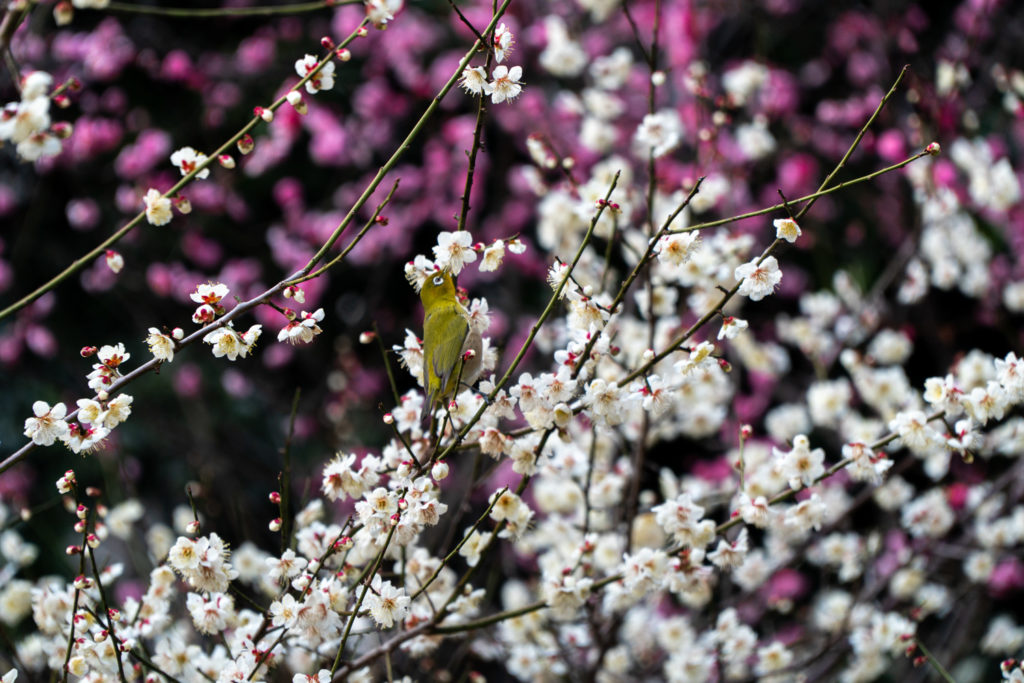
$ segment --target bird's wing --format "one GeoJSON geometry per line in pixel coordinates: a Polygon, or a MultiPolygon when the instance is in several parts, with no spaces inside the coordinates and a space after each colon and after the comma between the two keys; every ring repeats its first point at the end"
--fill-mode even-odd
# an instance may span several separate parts
{"type": "Polygon", "coordinates": [[[425,326],[425,335],[437,340],[450,340],[450,343],[440,344],[435,345],[431,360],[434,371],[441,380],[437,395],[444,395],[448,388],[448,384],[455,372],[462,352],[462,347],[466,337],[469,333],[469,323],[462,314],[432,316],[425,326]]]}

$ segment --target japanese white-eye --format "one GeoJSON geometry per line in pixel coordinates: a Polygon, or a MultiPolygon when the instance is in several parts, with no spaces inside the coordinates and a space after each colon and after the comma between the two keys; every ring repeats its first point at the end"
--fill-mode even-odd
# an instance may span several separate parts
{"type": "Polygon", "coordinates": [[[439,403],[457,394],[459,384],[472,385],[480,375],[482,363],[482,341],[479,333],[472,329],[468,311],[458,298],[453,278],[446,269],[430,274],[423,285],[420,294],[424,309],[423,358],[423,378],[426,391],[426,396],[421,415],[421,421],[425,421],[439,403]]]}

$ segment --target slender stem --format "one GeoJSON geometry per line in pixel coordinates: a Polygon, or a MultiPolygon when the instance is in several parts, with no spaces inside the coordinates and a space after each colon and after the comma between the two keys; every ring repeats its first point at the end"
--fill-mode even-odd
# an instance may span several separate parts
{"type": "Polygon", "coordinates": [[[296,14],[326,9],[336,6],[361,3],[362,0],[316,0],[308,2],[290,4],[250,7],[184,8],[148,6],[117,2],[112,2],[103,9],[122,12],[180,18],[210,18],[214,17],[237,18],[296,14]]]}
{"type": "MultiPolygon", "coordinates": [[[[283,291],[286,287],[303,281],[316,263],[320,261],[351,221],[358,209],[362,207],[387,173],[395,164],[414,139],[423,129],[426,122],[436,109],[440,101],[448,92],[476,50],[476,44],[456,69],[448,82],[435,97],[416,125],[389,160],[381,169],[329,239],[303,269],[254,298],[240,304],[213,323],[195,332],[179,342],[176,348],[180,349],[199,340],[210,332],[228,324],[232,320],[283,291]]],[[[66,269],[62,274],[23,299],[0,312],[0,319],[24,306],[51,289],[116,239],[110,238],[91,252],[92,256],[84,257],[75,262],[78,266],[66,269]]],[[[107,388],[108,394],[113,395],[133,380],[160,367],[161,362],[151,359],[107,388]]],[[[25,457],[35,446],[34,442],[28,442],[0,463],[0,475],[25,457]]],[[[328,264],[333,266],[342,256],[347,255],[369,228],[365,228],[346,248],[343,254],[328,264]]],[[[512,0],[504,0],[491,22],[487,30],[491,30],[512,0]]],[[[232,144],[261,119],[254,119],[220,149],[232,144]]],[[[189,180],[205,166],[201,165],[165,194],[170,194],[189,180]]],[[[143,218],[144,212],[117,233],[117,238],[125,234],[143,218]]],[[[299,87],[316,73],[312,72],[294,87],[299,87]]],[[[77,409],[65,418],[70,421],[77,415],[77,409]]],[[[279,106],[286,99],[283,95],[272,107],[279,106]]],[[[216,154],[204,163],[210,163],[216,154]]]]}
{"type": "Polygon", "coordinates": [[[372,325],[374,336],[378,346],[389,383],[396,406],[401,404],[401,396],[399,392],[392,367],[388,359],[388,351],[384,345],[380,335],[378,326],[375,320],[372,325]]]}
{"type": "Polygon", "coordinates": [[[344,249],[333,259],[318,269],[302,277],[292,279],[290,283],[294,285],[309,280],[313,279],[319,276],[342,261],[363,238],[370,228],[377,224],[377,220],[381,214],[382,210],[389,204],[400,183],[400,179],[396,179],[391,189],[384,199],[377,207],[373,214],[360,231],[344,249]]]}
{"type": "Polygon", "coordinates": [[[280,486],[280,505],[279,510],[282,522],[281,531],[281,550],[282,554],[291,546],[292,521],[290,501],[291,471],[291,443],[302,389],[296,388],[291,408],[287,435],[282,451],[282,471],[279,478],[280,486]]]}
{"type": "MultiPolygon", "coordinates": [[[[368,200],[386,175],[390,172],[411,146],[411,142],[421,133],[427,122],[437,110],[441,101],[456,83],[472,58],[481,47],[485,47],[478,39],[462,59],[450,78],[435,97],[409,133],[392,155],[379,170],[329,238],[301,271],[302,276],[306,274],[325,256],[327,252],[345,230],[356,214],[368,200]]],[[[512,0],[504,0],[484,32],[485,35],[492,31],[512,0]]]]}
{"type": "Polygon", "coordinates": [[[376,573],[383,561],[384,556],[397,527],[397,523],[392,524],[387,537],[373,564],[371,570],[364,573],[362,579],[363,589],[358,598],[347,621],[346,626],[333,663],[331,669],[332,676],[339,666],[347,641],[366,595],[370,588],[371,580],[370,576],[376,573]]]}
{"type": "MultiPolygon", "coordinates": [[[[478,97],[476,118],[472,142],[468,155],[468,162],[464,189],[461,202],[461,207],[458,217],[457,230],[461,231],[465,229],[467,217],[470,207],[470,196],[475,173],[477,155],[481,146],[481,140],[487,113],[485,97],[478,97]]],[[[489,52],[486,60],[485,71],[490,72],[493,54],[489,52]]]]}
{"type": "Polygon", "coordinates": [[[429,578],[417,590],[411,597],[413,601],[428,588],[439,575],[444,568],[455,556],[464,544],[468,541],[471,536],[489,516],[494,506],[502,495],[508,490],[507,485],[494,494],[490,503],[486,509],[454,548],[446,555],[429,578]]]}
{"type": "MultiPolygon", "coordinates": [[[[81,257],[75,260],[56,276],[32,292],[0,311],[0,320],[21,309],[51,290],[82,268],[93,261],[109,247],[118,241],[143,222],[146,216],[144,209],[108,238],[81,257]]],[[[220,155],[225,153],[240,139],[262,121],[261,117],[255,116],[211,154],[163,194],[162,197],[171,197],[188,185],[202,172],[215,162],[220,155]]],[[[318,66],[300,80],[288,91],[300,89],[307,82],[317,75],[334,54],[334,49],[319,60],[318,66]]],[[[351,43],[369,20],[364,19],[357,28],[336,47],[341,48],[351,43]]],[[[287,92],[266,108],[274,112],[287,101],[287,92]]]]}
{"type": "MultiPolygon", "coordinates": [[[[648,362],[618,381],[619,386],[623,386],[634,379],[646,373],[659,362],[677,350],[700,329],[718,314],[737,292],[741,284],[737,282],[731,289],[724,293],[719,303],[706,313],[685,332],[668,345],[663,351],[657,354],[648,362]]],[[[896,164],[855,180],[839,184],[828,190],[823,189],[816,193],[787,202],[791,204],[822,196],[859,182],[899,169],[920,158],[931,155],[927,152],[922,151],[896,164]]],[[[715,225],[721,225],[757,215],[761,215],[786,208],[787,203],[781,203],[769,209],[753,212],[721,221],[712,222],[715,225]]],[[[775,240],[758,258],[762,261],[779,246],[779,240],[775,240]]],[[[713,225],[709,223],[688,228],[666,231],[673,234],[695,230],[713,225]]],[[[796,218],[802,217],[807,211],[801,209],[796,218]]]]}
{"type": "Polygon", "coordinates": [[[919,638],[915,638],[914,641],[917,646],[922,652],[928,661],[940,676],[949,683],[956,683],[955,679],[951,675],[927,648],[919,638]]]}
{"type": "MultiPolygon", "coordinates": [[[[860,177],[834,185],[805,196],[790,200],[789,204],[798,203],[811,200],[816,200],[821,197],[835,193],[852,186],[870,181],[880,176],[902,168],[919,159],[926,156],[932,156],[928,151],[922,151],[902,161],[860,177]]],[[[785,209],[785,203],[779,203],[768,207],[726,218],[710,221],[668,231],[672,234],[690,232],[729,224],[750,218],[770,214],[785,209]]]]}
{"type": "Polygon", "coordinates": [[[100,594],[101,602],[107,622],[108,637],[111,638],[115,651],[115,658],[117,665],[119,680],[123,683],[127,683],[123,667],[120,649],[114,626],[114,621],[111,616],[110,611],[110,607],[106,597],[106,593],[101,580],[100,572],[98,568],[92,546],[86,544],[85,549],[88,553],[96,583],[97,588],[100,594]]]}
{"type": "MultiPolygon", "coordinates": [[[[62,669],[62,683],[67,683],[68,670],[68,666],[75,641],[76,616],[82,591],[76,587],[71,612],[70,626],[66,652],[62,669]]],[[[85,549],[87,545],[88,530],[87,529],[82,532],[82,538],[79,569],[79,576],[84,576],[85,572],[85,549]]]]}
{"type": "Polygon", "coordinates": [[[490,403],[497,395],[500,390],[508,383],[545,322],[553,311],[556,304],[559,300],[568,280],[592,237],[597,224],[617,184],[621,172],[616,172],[611,182],[605,197],[600,204],[578,249],[572,262],[558,285],[541,315],[530,331],[527,337],[513,361],[501,379],[496,383],[487,400],[480,407],[475,415],[463,426],[458,435],[435,460],[443,458],[456,448],[482,416],[490,403]]]}
{"type": "MultiPolygon", "coordinates": [[[[905,65],[888,91],[883,97],[870,117],[860,130],[844,156],[828,176],[824,180],[819,188],[819,192],[829,186],[836,175],[840,172],[859,145],[867,131],[877,118],[885,106],[894,95],[898,87],[909,69],[909,65],[905,65]]],[[[817,200],[814,196],[800,211],[796,216],[797,220],[807,213],[817,200]]]]}
{"type": "MultiPolygon", "coordinates": [[[[623,282],[609,307],[610,312],[615,312],[624,300],[629,289],[653,256],[659,239],[669,231],[669,227],[678,215],[687,207],[698,192],[705,178],[701,176],[697,181],[684,200],[666,219],[659,231],[649,240],[645,251],[634,268],[623,282]]],[[[599,330],[597,334],[592,335],[583,351],[580,355],[581,361],[572,371],[573,378],[577,377],[583,366],[583,360],[588,358],[604,330],[599,330]]]]}

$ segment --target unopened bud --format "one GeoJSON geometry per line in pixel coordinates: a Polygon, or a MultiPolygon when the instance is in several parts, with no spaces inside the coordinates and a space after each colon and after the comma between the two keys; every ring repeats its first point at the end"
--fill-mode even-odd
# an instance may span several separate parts
{"type": "Polygon", "coordinates": [[[439,481],[443,480],[449,476],[449,466],[445,461],[439,460],[431,467],[431,476],[435,481],[439,481]]]}
{"type": "Polygon", "coordinates": [[[269,501],[274,505],[280,504],[281,500],[281,496],[279,492],[274,491],[269,494],[269,501]]]}
{"type": "Polygon", "coordinates": [[[268,528],[273,532],[279,532],[282,526],[282,522],[281,518],[275,518],[269,523],[268,528]]]}
{"type": "Polygon", "coordinates": [[[72,4],[66,0],[62,0],[56,4],[53,11],[53,15],[55,22],[58,26],[64,26],[69,24],[73,21],[74,10],[72,4]]]}
{"type": "Polygon", "coordinates": [[[179,195],[171,200],[177,210],[182,214],[189,214],[193,210],[189,199],[183,195],[179,195]]]}
{"type": "Polygon", "coordinates": [[[929,155],[936,156],[941,153],[941,145],[937,142],[934,141],[927,145],[925,150],[929,155]]]}
{"type": "Polygon", "coordinates": [[[351,58],[351,52],[346,48],[338,48],[335,53],[338,59],[343,62],[348,62],[351,58]]]}
{"type": "Polygon", "coordinates": [[[287,94],[286,98],[290,105],[301,115],[308,113],[308,108],[300,92],[296,90],[292,90],[287,94]]]}
{"type": "Polygon", "coordinates": [[[250,134],[245,134],[237,141],[236,145],[239,151],[242,155],[246,155],[253,151],[254,147],[254,141],[250,134]]]}
{"type": "Polygon", "coordinates": [[[120,272],[124,265],[124,260],[121,254],[114,250],[106,250],[105,255],[106,263],[110,270],[116,274],[120,272]]]}
{"type": "Polygon", "coordinates": [[[222,154],[218,156],[218,161],[223,168],[230,169],[234,169],[236,165],[235,161],[231,155],[227,154],[222,154]]]}
{"type": "Polygon", "coordinates": [[[359,344],[368,344],[372,342],[376,337],[375,332],[371,331],[362,332],[359,336],[359,344]]]}
{"type": "Polygon", "coordinates": [[[254,108],[254,114],[263,120],[264,122],[269,123],[274,120],[274,113],[272,109],[271,109],[258,106],[254,108]]]}

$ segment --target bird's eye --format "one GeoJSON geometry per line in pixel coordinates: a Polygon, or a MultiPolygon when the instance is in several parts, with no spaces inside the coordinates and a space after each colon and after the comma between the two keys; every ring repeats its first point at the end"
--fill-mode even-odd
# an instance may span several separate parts
{"type": "Polygon", "coordinates": [[[439,275],[438,275],[434,277],[432,281],[435,286],[439,286],[443,284],[444,280],[443,276],[439,275]]]}

